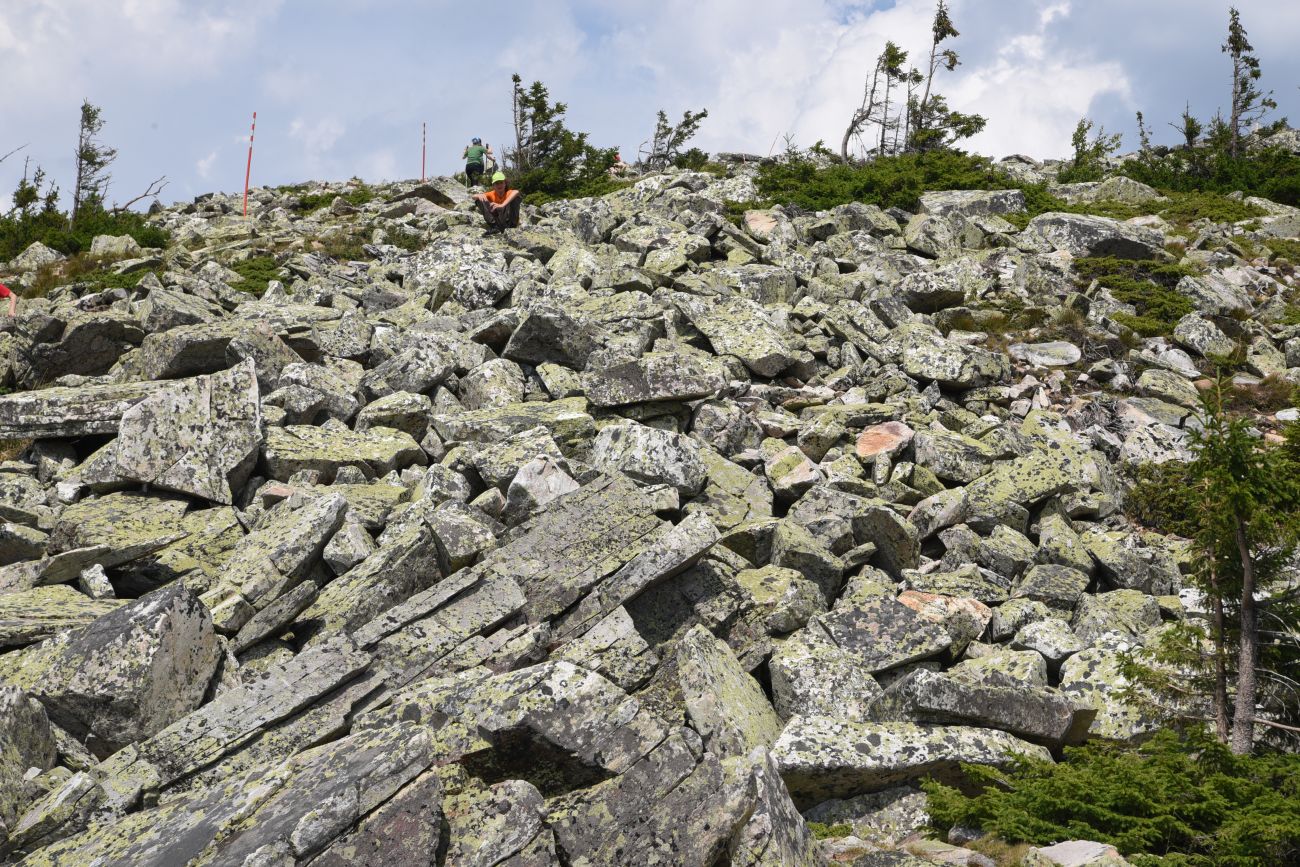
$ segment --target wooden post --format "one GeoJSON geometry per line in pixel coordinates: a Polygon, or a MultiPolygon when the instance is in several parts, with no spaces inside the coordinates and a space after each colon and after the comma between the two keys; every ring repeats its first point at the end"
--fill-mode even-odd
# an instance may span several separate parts
{"type": "Polygon", "coordinates": [[[250,142],[247,161],[243,203],[243,216],[247,218],[247,209],[249,182],[251,175],[251,163],[256,121],[256,112],[254,111],[252,117],[252,125],[250,129],[250,142]]]}
{"type": "Polygon", "coordinates": [[[427,132],[427,124],[422,121],[422,148],[421,171],[421,182],[424,182],[426,177],[425,172],[425,167],[427,132]]]}

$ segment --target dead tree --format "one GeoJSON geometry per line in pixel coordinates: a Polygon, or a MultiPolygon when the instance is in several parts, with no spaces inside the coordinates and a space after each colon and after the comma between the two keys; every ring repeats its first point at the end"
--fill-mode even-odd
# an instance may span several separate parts
{"type": "Polygon", "coordinates": [[[114,207],[112,211],[114,215],[120,214],[126,211],[134,204],[145,198],[156,197],[165,187],[169,183],[165,175],[151,182],[144,192],[128,201],[124,204],[114,207]]]}

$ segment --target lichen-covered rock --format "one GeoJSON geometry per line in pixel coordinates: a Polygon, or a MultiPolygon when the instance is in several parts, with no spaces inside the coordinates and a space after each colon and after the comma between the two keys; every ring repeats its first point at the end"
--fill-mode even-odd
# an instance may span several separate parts
{"type": "Polygon", "coordinates": [[[196,596],[182,586],[173,585],[143,597],[95,620],[81,630],[65,633],[19,653],[0,657],[0,678],[39,698],[54,722],[82,739],[101,757],[153,735],[198,706],[208,688],[220,654],[210,615],[196,596]]]}
{"type": "Polygon", "coordinates": [[[851,721],[868,721],[870,704],[881,694],[880,687],[869,672],[847,652],[828,639],[820,629],[813,627],[800,631],[777,644],[769,664],[774,707],[783,721],[798,716],[833,716],[851,721]]]}
{"type": "Polygon", "coordinates": [[[907,723],[854,723],[826,717],[790,719],[771,752],[796,803],[812,804],[834,797],[844,798],[885,788],[929,774],[952,773],[959,762],[1007,767],[1019,754],[1050,762],[1049,751],[1001,731],[963,726],[923,726],[907,723]]]}
{"type": "Polygon", "coordinates": [[[633,423],[606,426],[598,434],[592,447],[592,462],[604,470],[620,472],[642,483],[671,485],[684,497],[692,496],[701,490],[707,477],[707,470],[701,456],[699,446],[688,437],[633,423]]]}
{"type": "Polygon", "coordinates": [[[894,599],[882,596],[859,601],[854,607],[838,608],[813,620],[835,644],[868,672],[875,673],[934,656],[948,649],[953,641],[946,630],[921,617],[911,609],[894,599]]]}
{"type": "Polygon", "coordinates": [[[1145,260],[1160,258],[1163,254],[1164,238],[1159,232],[1122,223],[1108,218],[1081,214],[1045,213],[1033,218],[1024,231],[1029,235],[1042,238],[1054,249],[1064,251],[1075,257],[1099,257],[1112,256],[1116,258],[1145,260]]]}
{"type": "Polygon", "coordinates": [[[96,463],[97,476],[82,476],[89,483],[117,480],[140,482],[230,505],[254,466],[262,440],[262,426],[255,364],[249,360],[223,373],[183,381],[154,393],[124,412],[112,453],[96,463]]]}
{"type": "Polygon", "coordinates": [[[75,630],[118,608],[125,602],[110,599],[94,600],[66,585],[33,587],[26,590],[0,593],[0,648],[21,646],[32,644],[65,631],[75,630]]]}
{"type": "Polygon", "coordinates": [[[1009,379],[1010,361],[1006,356],[982,349],[961,345],[945,339],[932,327],[917,323],[900,326],[890,338],[897,343],[903,369],[908,374],[927,382],[933,381],[952,388],[970,388],[983,386],[1009,379]]]}
{"type": "Polygon", "coordinates": [[[314,470],[331,480],[341,467],[350,466],[359,467],[375,476],[381,476],[393,470],[426,463],[427,459],[417,443],[408,433],[386,428],[373,428],[362,433],[304,425],[272,427],[267,429],[262,451],[262,457],[269,475],[278,480],[286,481],[294,474],[303,470],[314,470]]]}
{"type": "Polygon", "coordinates": [[[620,364],[584,373],[582,381],[585,394],[594,406],[608,407],[664,400],[692,400],[716,394],[727,384],[721,365],[708,356],[678,352],[654,352],[620,364]]]}
{"type": "Polygon", "coordinates": [[[792,363],[792,351],[785,337],[766,315],[761,305],[743,298],[732,298],[715,301],[691,296],[677,295],[674,301],[696,328],[708,338],[716,353],[736,356],[753,372],[766,377],[775,377],[792,363]]]}
{"type": "Polygon", "coordinates": [[[0,683],[0,848],[29,803],[40,794],[40,788],[27,777],[30,768],[45,771],[55,766],[57,747],[46,712],[40,703],[19,689],[0,683]]]}
{"type": "Polygon", "coordinates": [[[711,751],[724,758],[743,756],[756,747],[770,747],[780,733],[781,723],[759,685],[742,667],[730,648],[702,627],[696,626],[684,636],[677,646],[677,670],[688,713],[694,728],[701,733],[711,751]]]}
{"type": "Polygon", "coordinates": [[[0,437],[40,439],[78,437],[87,435],[116,433],[122,417],[126,410],[166,384],[156,382],[98,384],[75,387],[57,387],[0,395],[0,437]]]}

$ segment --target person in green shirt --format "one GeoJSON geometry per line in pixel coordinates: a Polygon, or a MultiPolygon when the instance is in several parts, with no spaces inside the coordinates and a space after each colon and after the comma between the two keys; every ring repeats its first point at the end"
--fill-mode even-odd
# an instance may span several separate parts
{"type": "Polygon", "coordinates": [[[484,147],[479,137],[474,137],[471,144],[464,149],[463,156],[465,163],[465,174],[470,185],[476,185],[484,172],[485,162],[485,157],[491,154],[490,148],[484,147]]]}

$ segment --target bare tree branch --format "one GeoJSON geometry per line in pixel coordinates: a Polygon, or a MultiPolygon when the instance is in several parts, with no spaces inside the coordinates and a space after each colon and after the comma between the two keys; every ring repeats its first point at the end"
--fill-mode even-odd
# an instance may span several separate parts
{"type": "Polygon", "coordinates": [[[130,200],[124,204],[113,208],[113,215],[119,214],[127,210],[135,203],[143,199],[151,197],[156,197],[168,183],[166,176],[163,176],[150,183],[147,189],[141,194],[130,200]]]}
{"type": "Polygon", "coordinates": [[[0,155],[0,163],[2,163],[11,156],[27,147],[29,145],[25,144],[14,149],[7,153],[0,155]]]}

